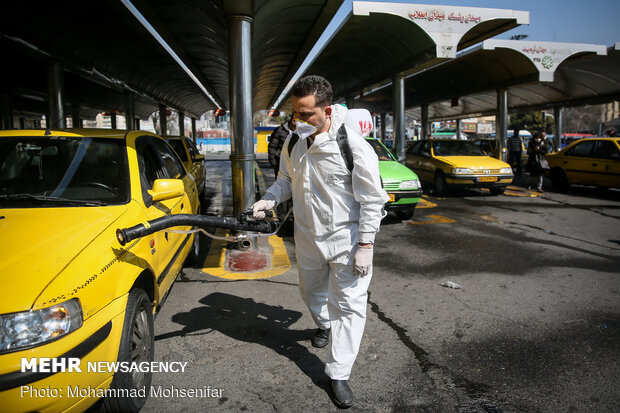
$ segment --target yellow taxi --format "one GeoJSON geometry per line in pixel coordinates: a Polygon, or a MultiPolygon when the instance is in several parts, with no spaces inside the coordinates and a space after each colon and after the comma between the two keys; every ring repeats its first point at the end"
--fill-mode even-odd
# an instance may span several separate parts
{"type": "Polygon", "coordinates": [[[620,188],[620,138],[599,138],[586,138],[574,142],[557,153],[547,154],[545,157],[549,164],[550,169],[548,173],[552,181],[552,185],[555,190],[564,191],[568,189],[570,185],[589,185],[610,188],[620,188]]]}
{"type": "Polygon", "coordinates": [[[205,170],[204,161],[205,157],[199,151],[193,141],[183,136],[166,137],[167,142],[171,145],[183,163],[185,168],[195,180],[200,195],[203,194],[205,187],[205,170]]]}
{"type": "Polygon", "coordinates": [[[153,315],[164,300],[188,255],[196,251],[195,235],[159,232],[121,246],[116,236],[116,228],[131,226],[169,214],[196,213],[199,209],[197,188],[173,149],[161,137],[147,132],[86,129],[77,130],[22,130],[0,131],[0,243],[2,250],[0,269],[2,296],[0,303],[0,405],[3,411],[20,412],[83,411],[101,398],[105,411],[132,412],[139,411],[149,394],[153,365],[154,336],[153,315]]]}
{"type": "Polygon", "coordinates": [[[502,194],[507,186],[512,182],[513,176],[512,170],[509,164],[489,156],[471,142],[463,140],[432,139],[418,141],[407,149],[405,164],[416,173],[423,183],[433,185],[435,195],[446,195],[450,190],[465,188],[488,188],[491,193],[495,195],[502,194]]]}

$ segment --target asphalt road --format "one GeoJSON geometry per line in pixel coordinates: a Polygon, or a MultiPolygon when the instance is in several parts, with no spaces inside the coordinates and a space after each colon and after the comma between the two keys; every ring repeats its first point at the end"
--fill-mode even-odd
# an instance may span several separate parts
{"type": "MultiPolygon", "coordinates": [[[[411,221],[404,222],[388,216],[377,237],[365,335],[350,382],[357,400],[351,412],[616,412],[620,403],[620,192],[581,188],[566,194],[547,192],[535,198],[522,188],[511,195],[494,196],[480,190],[440,199],[427,195],[411,221]],[[450,280],[463,288],[453,289],[440,285],[450,280]]],[[[187,362],[185,373],[156,373],[152,385],[164,389],[202,389],[203,396],[150,397],[142,412],[326,412],[339,410],[331,401],[323,368],[327,349],[315,349],[309,344],[315,326],[299,296],[293,238],[283,237],[293,268],[280,276],[259,280],[231,281],[205,274],[198,269],[185,268],[156,319],[156,360],[187,362]]],[[[211,182],[207,212],[223,212],[231,189],[222,184],[230,168],[227,160],[207,161],[211,182]]],[[[262,168],[267,182],[271,179],[268,168],[262,168]]]]}

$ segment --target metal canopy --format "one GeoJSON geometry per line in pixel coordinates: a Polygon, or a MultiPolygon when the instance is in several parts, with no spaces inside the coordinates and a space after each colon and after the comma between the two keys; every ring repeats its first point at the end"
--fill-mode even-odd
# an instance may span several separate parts
{"type": "Polygon", "coordinates": [[[6,4],[0,19],[0,40],[4,62],[11,62],[11,68],[4,64],[0,91],[11,96],[13,110],[27,112],[37,108],[41,99],[46,99],[45,66],[50,61],[61,61],[65,72],[66,105],[80,105],[83,114],[89,107],[107,111],[126,109],[126,91],[132,91],[136,97],[136,114],[145,117],[157,110],[159,102],[194,117],[217,107],[229,108],[228,22],[227,15],[232,3],[247,5],[253,21],[252,43],[253,103],[255,110],[266,109],[275,100],[344,0],[243,0],[235,2],[220,0],[203,1],[189,0],[104,0],[95,4],[76,0],[65,0],[61,2],[23,0],[6,4]],[[182,61],[213,99],[214,103],[171,55],[130,11],[123,2],[134,6],[158,35],[182,61]]]}
{"type": "MultiPolygon", "coordinates": [[[[347,21],[306,72],[325,76],[332,84],[336,98],[346,98],[352,95],[358,95],[366,88],[400,73],[405,74],[414,73],[447,59],[454,58],[457,51],[468,47],[492,36],[529,22],[529,13],[523,11],[430,5],[354,1],[347,21]]],[[[283,106],[291,106],[289,101],[283,106]]]]}
{"type": "MultiPolygon", "coordinates": [[[[482,92],[531,83],[554,81],[554,72],[560,67],[564,67],[570,62],[591,54],[606,55],[606,46],[601,45],[549,42],[519,41],[490,39],[475,47],[461,53],[456,59],[444,62],[432,68],[409,77],[406,81],[406,107],[430,104],[437,108],[437,102],[448,100],[447,105],[452,108],[451,113],[456,114],[460,111],[467,113],[476,112],[479,106],[469,98],[462,97],[482,92]],[[458,99],[459,106],[453,108],[452,101],[458,99]]],[[[378,112],[389,110],[392,85],[387,86],[360,99],[359,105],[378,112]]],[[[495,102],[494,95],[485,100],[495,102]]]]}
{"type": "MultiPolygon", "coordinates": [[[[620,43],[608,49],[604,46],[598,45],[545,42],[502,41],[490,40],[483,43],[480,47],[434,69],[407,79],[407,106],[412,107],[428,103],[429,118],[436,120],[452,119],[495,114],[497,102],[496,89],[508,88],[508,107],[510,111],[539,109],[609,102],[620,98],[620,43]]],[[[409,116],[420,120],[420,108],[413,108],[406,111],[409,116]]],[[[369,99],[371,105],[378,106],[380,99],[375,96],[374,103],[369,99]]]]}

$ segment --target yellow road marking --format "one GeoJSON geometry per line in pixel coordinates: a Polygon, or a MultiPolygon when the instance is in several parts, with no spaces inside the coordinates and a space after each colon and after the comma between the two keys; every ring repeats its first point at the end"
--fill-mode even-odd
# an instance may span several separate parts
{"type": "Polygon", "coordinates": [[[536,197],[540,196],[541,193],[538,192],[525,189],[525,188],[513,186],[507,186],[504,195],[512,196],[527,197],[536,197]]]}
{"type": "Polygon", "coordinates": [[[455,223],[456,221],[450,218],[440,215],[428,215],[429,218],[433,219],[429,221],[407,221],[408,226],[409,225],[419,225],[430,224],[451,223],[455,223]]]}
{"type": "MultiPolygon", "coordinates": [[[[227,244],[227,240],[213,240],[201,272],[221,278],[235,280],[247,280],[268,278],[283,274],[291,268],[290,261],[282,238],[274,235],[269,237],[268,241],[273,251],[271,259],[271,268],[267,270],[254,272],[232,272],[224,269],[226,248],[227,244]]],[[[222,236],[227,236],[229,232],[223,229],[217,229],[215,235],[222,236]]]]}
{"type": "Polygon", "coordinates": [[[437,207],[437,204],[430,201],[424,198],[421,198],[419,203],[417,204],[416,208],[433,208],[437,207]]]}

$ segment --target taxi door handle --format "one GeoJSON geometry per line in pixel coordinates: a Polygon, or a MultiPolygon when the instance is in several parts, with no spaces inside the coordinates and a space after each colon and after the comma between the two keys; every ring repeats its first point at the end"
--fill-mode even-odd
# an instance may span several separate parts
{"type": "Polygon", "coordinates": [[[594,163],[591,165],[595,167],[598,165],[595,163],[594,163]]]}

